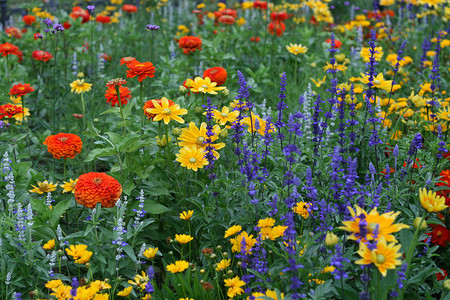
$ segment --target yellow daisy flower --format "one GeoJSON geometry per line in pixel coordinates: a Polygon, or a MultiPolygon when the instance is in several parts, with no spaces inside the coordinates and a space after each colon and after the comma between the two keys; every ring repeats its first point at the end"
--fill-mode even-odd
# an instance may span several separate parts
{"type": "Polygon", "coordinates": [[[143,256],[149,259],[151,259],[155,257],[158,251],[158,247],[154,248],[150,247],[144,251],[143,256]]]}
{"type": "Polygon", "coordinates": [[[215,270],[219,272],[222,271],[223,271],[228,268],[231,264],[231,259],[222,259],[217,265],[215,270]]]}
{"type": "Polygon", "coordinates": [[[240,280],[239,276],[236,276],[236,277],[224,280],[224,284],[227,288],[228,286],[227,296],[231,298],[234,298],[236,295],[240,295],[245,292],[244,291],[241,287],[245,285],[245,282],[241,280],[240,280]]]}
{"type": "Polygon", "coordinates": [[[237,233],[241,231],[242,229],[243,228],[239,225],[235,225],[231,227],[226,230],[224,237],[225,238],[232,236],[237,233]]]}
{"type": "Polygon", "coordinates": [[[322,78],[324,79],[319,79],[318,77],[317,82],[315,79],[311,78],[310,78],[314,83],[318,88],[322,86],[321,85],[325,83],[326,79],[326,75],[322,78]]]}
{"type": "Polygon", "coordinates": [[[55,239],[51,239],[53,240],[50,240],[46,243],[44,244],[43,249],[48,250],[50,250],[54,248],[55,246],[55,239]]]}
{"type": "Polygon", "coordinates": [[[56,190],[57,184],[53,184],[53,182],[50,182],[50,183],[46,180],[43,182],[38,182],[38,187],[37,187],[33,185],[32,186],[34,189],[28,191],[31,192],[41,194],[51,192],[56,190]]]}
{"type": "Polygon", "coordinates": [[[130,286],[128,287],[123,290],[118,292],[117,295],[117,296],[121,296],[125,297],[129,295],[130,295],[130,294],[132,290],[132,286],[130,286]]]}
{"type": "MultiPolygon", "coordinates": [[[[180,140],[179,145],[182,147],[190,147],[194,146],[205,151],[207,145],[204,143],[207,138],[206,131],[207,133],[206,127],[207,125],[204,121],[200,126],[200,128],[197,127],[194,122],[190,122],[189,128],[183,128],[182,133],[178,139],[180,140]]],[[[219,138],[219,134],[221,130],[219,125],[215,125],[212,131],[215,134],[209,137],[213,143],[215,141],[219,138]]],[[[214,156],[219,159],[219,154],[216,150],[222,149],[225,145],[225,143],[218,143],[209,145],[214,148],[214,156]]]]}
{"type": "Polygon", "coordinates": [[[179,150],[180,152],[176,154],[177,159],[175,160],[179,162],[180,162],[181,166],[183,167],[187,167],[187,169],[191,170],[196,171],[200,168],[203,168],[204,166],[209,164],[208,160],[205,157],[205,153],[203,149],[199,148],[197,148],[194,146],[189,147],[185,146],[179,150]]]}
{"type": "Polygon", "coordinates": [[[75,191],[75,186],[78,180],[79,179],[71,180],[73,179],[69,179],[69,182],[63,182],[65,183],[59,186],[64,189],[63,193],[71,192],[74,193],[75,191]]]}
{"type": "Polygon", "coordinates": [[[175,240],[179,242],[181,244],[185,244],[193,240],[194,238],[192,236],[183,234],[176,234],[175,236],[175,240]]]}
{"type": "Polygon", "coordinates": [[[420,204],[429,212],[439,212],[447,208],[446,204],[445,203],[445,198],[436,194],[437,193],[430,190],[431,191],[428,191],[424,188],[419,190],[420,204]]]}
{"type": "Polygon", "coordinates": [[[184,220],[188,220],[191,219],[191,218],[193,214],[193,210],[189,210],[188,212],[184,211],[179,215],[180,219],[184,220]]]}
{"type": "Polygon", "coordinates": [[[182,272],[188,268],[189,267],[189,263],[188,262],[184,260],[179,260],[181,261],[177,261],[173,264],[170,264],[166,266],[167,271],[168,271],[172,273],[178,273],[182,272]]]}
{"type": "Polygon", "coordinates": [[[84,82],[84,79],[77,79],[70,84],[72,94],[73,93],[79,94],[87,92],[91,90],[92,84],[84,82]]]}
{"type": "Polygon", "coordinates": [[[225,107],[222,108],[222,111],[216,110],[213,111],[213,117],[215,121],[221,125],[225,125],[227,122],[232,123],[234,122],[239,115],[239,111],[237,110],[230,112],[229,108],[225,106],[225,107]]]}
{"type": "Polygon", "coordinates": [[[69,248],[67,248],[65,249],[67,254],[71,256],[72,256],[73,259],[77,259],[81,257],[87,249],[87,245],[81,244],[77,245],[70,245],[69,248]]]}
{"type": "Polygon", "coordinates": [[[204,79],[200,77],[196,77],[194,80],[190,79],[187,79],[186,84],[187,87],[190,87],[191,91],[198,93],[218,94],[217,93],[216,91],[220,91],[225,89],[226,87],[220,86],[222,87],[216,87],[217,83],[215,82],[211,82],[211,80],[209,77],[205,77],[204,79]]]}
{"type": "Polygon", "coordinates": [[[289,46],[286,46],[286,49],[291,53],[295,55],[302,54],[306,53],[308,51],[308,47],[304,46],[300,44],[293,44],[291,42],[289,46]]]}
{"type": "Polygon", "coordinates": [[[174,120],[180,123],[184,123],[184,120],[178,115],[184,115],[189,112],[185,109],[181,109],[178,104],[170,105],[168,99],[162,96],[161,101],[161,105],[155,100],[151,100],[155,108],[148,108],[147,110],[150,114],[154,114],[155,116],[152,121],[158,121],[163,120],[165,124],[169,124],[170,120],[174,120]]]}

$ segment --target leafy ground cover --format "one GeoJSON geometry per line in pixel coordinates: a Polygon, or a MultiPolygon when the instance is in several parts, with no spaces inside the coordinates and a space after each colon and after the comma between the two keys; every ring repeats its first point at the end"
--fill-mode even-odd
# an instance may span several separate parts
{"type": "Polygon", "coordinates": [[[67,9],[64,0],[53,7],[36,2],[15,3],[29,12],[1,34],[0,125],[1,180],[0,185],[0,299],[373,299],[450,299],[449,260],[450,156],[448,152],[449,99],[446,93],[449,76],[449,2],[444,0],[378,1],[219,1],[140,1],[139,6],[118,0],[106,4],[76,2],[67,9]]]}

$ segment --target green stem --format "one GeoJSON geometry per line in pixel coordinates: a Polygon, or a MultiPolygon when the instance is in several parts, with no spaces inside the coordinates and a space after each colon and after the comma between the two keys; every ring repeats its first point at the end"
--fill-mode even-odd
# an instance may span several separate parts
{"type": "Polygon", "coordinates": [[[86,129],[86,118],[85,105],[84,100],[83,93],[81,93],[81,99],[82,107],[83,119],[82,117],[83,121],[83,129],[86,129]]]}
{"type": "MultiPolygon", "coordinates": [[[[140,82],[140,108],[141,110],[144,106],[143,101],[143,82],[140,82]]],[[[141,130],[140,128],[141,134],[144,126],[144,114],[145,113],[141,112],[141,130]]]]}

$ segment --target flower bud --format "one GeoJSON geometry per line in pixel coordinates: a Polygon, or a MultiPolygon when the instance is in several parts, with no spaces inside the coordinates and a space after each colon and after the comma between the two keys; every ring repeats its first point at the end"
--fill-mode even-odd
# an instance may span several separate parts
{"type": "Polygon", "coordinates": [[[200,274],[204,274],[206,272],[205,269],[200,269],[199,273],[200,271],[200,274]]]}
{"type": "Polygon", "coordinates": [[[202,278],[202,280],[200,280],[200,284],[203,284],[205,282],[202,278]]]}
{"type": "Polygon", "coordinates": [[[336,54],[335,57],[335,58],[338,63],[341,63],[345,61],[345,54],[339,53],[340,54],[336,54]]]}
{"type": "Polygon", "coordinates": [[[184,96],[184,94],[185,96],[188,92],[187,88],[182,85],[180,87],[179,85],[179,90],[180,94],[184,96]]]}
{"type": "Polygon", "coordinates": [[[228,255],[228,253],[227,252],[223,252],[222,254],[225,259],[228,255]]]}
{"type": "Polygon", "coordinates": [[[237,266],[239,266],[239,268],[242,264],[242,262],[240,261],[237,263],[237,266]]]}
{"type": "Polygon", "coordinates": [[[168,142],[165,134],[164,134],[161,140],[159,137],[160,136],[157,136],[155,137],[157,142],[157,145],[162,148],[166,147],[169,140],[170,143],[171,139],[169,135],[169,137],[168,142]]]}
{"type": "Polygon", "coordinates": [[[226,138],[228,135],[228,130],[225,128],[221,130],[219,134],[219,137],[222,138],[226,138]]]}
{"type": "MultiPolygon", "coordinates": [[[[416,217],[413,223],[413,227],[417,229],[422,219],[423,218],[417,217],[416,217]]],[[[426,230],[427,226],[427,224],[425,220],[423,220],[419,230],[426,230]]]]}
{"type": "Polygon", "coordinates": [[[222,92],[223,97],[224,96],[228,96],[230,92],[226,87],[222,92]]]}
{"type": "Polygon", "coordinates": [[[172,135],[176,137],[180,136],[182,132],[182,129],[177,127],[175,127],[172,131],[172,135]]]}
{"type": "Polygon", "coordinates": [[[210,254],[210,258],[213,259],[217,256],[215,253],[211,253],[213,254],[210,254]]]}
{"type": "Polygon", "coordinates": [[[219,250],[223,247],[221,245],[217,245],[216,248],[218,250],[219,250]]]}
{"type": "Polygon", "coordinates": [[[89,262],[84,265],[88,268],[90,268],[91,264],[89,262]]]}
{"type": "Polygon", "coordinates": [[[109,283],[110,281],[110,279],[109,278],[105,278],[104,281],[104,282],[109,283]]]}
{"type": "Polygon", "coordinates": [[[228,270],[227,273],[228,275],[232,275],[233,274],[233,270],[228,270]]]}
{"type": "Polygon", "coordinates": [[[333,233],[331,232],[327,232],[325,239],[325,244],[328,248],[332,248],[337,244],[339,240],[337,236],[333,233]]]}
{"type": "Polygon", "coordinates": [[[443,285],[445,289],[450,290],[450,279],[448,279],[444,281],[443,285]]]}
{"type": "Polygon", "coordinates": [[[201,115],[203,112],[203,108],[201,107],[195,107],[194,111],[195,113],[196,114],[201,115]]]}

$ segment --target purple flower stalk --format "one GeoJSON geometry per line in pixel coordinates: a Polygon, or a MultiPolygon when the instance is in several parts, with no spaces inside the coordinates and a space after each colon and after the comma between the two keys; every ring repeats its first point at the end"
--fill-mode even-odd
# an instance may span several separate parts
{"type": "Polygon", "coordinates": [[[285,95],[287,83],[286,72],[283,72],[280,79],[280,93],[278,97],[280,101],[278,103],[276,107],[277,107],[278,111],[278,117],[276,122],[275,123],[275,127],[277,128],[278,132],[278,138],[280,141],[281,149],[283,149],[283,140],[285,137],[281,132],[281,128],[286,126],[286,124],[282,121],[283,111],[284,109],[288,108],[287,104],[283,101],[286,99],[286,95],[285,95]]]}
{"type": "Polygon", "coordinates": [[[151,24],[147,24],[149,25],[146,25],[146,29],[152,31],[156,31],[160,29],[160,27],[156,25],[151,24]]]}

